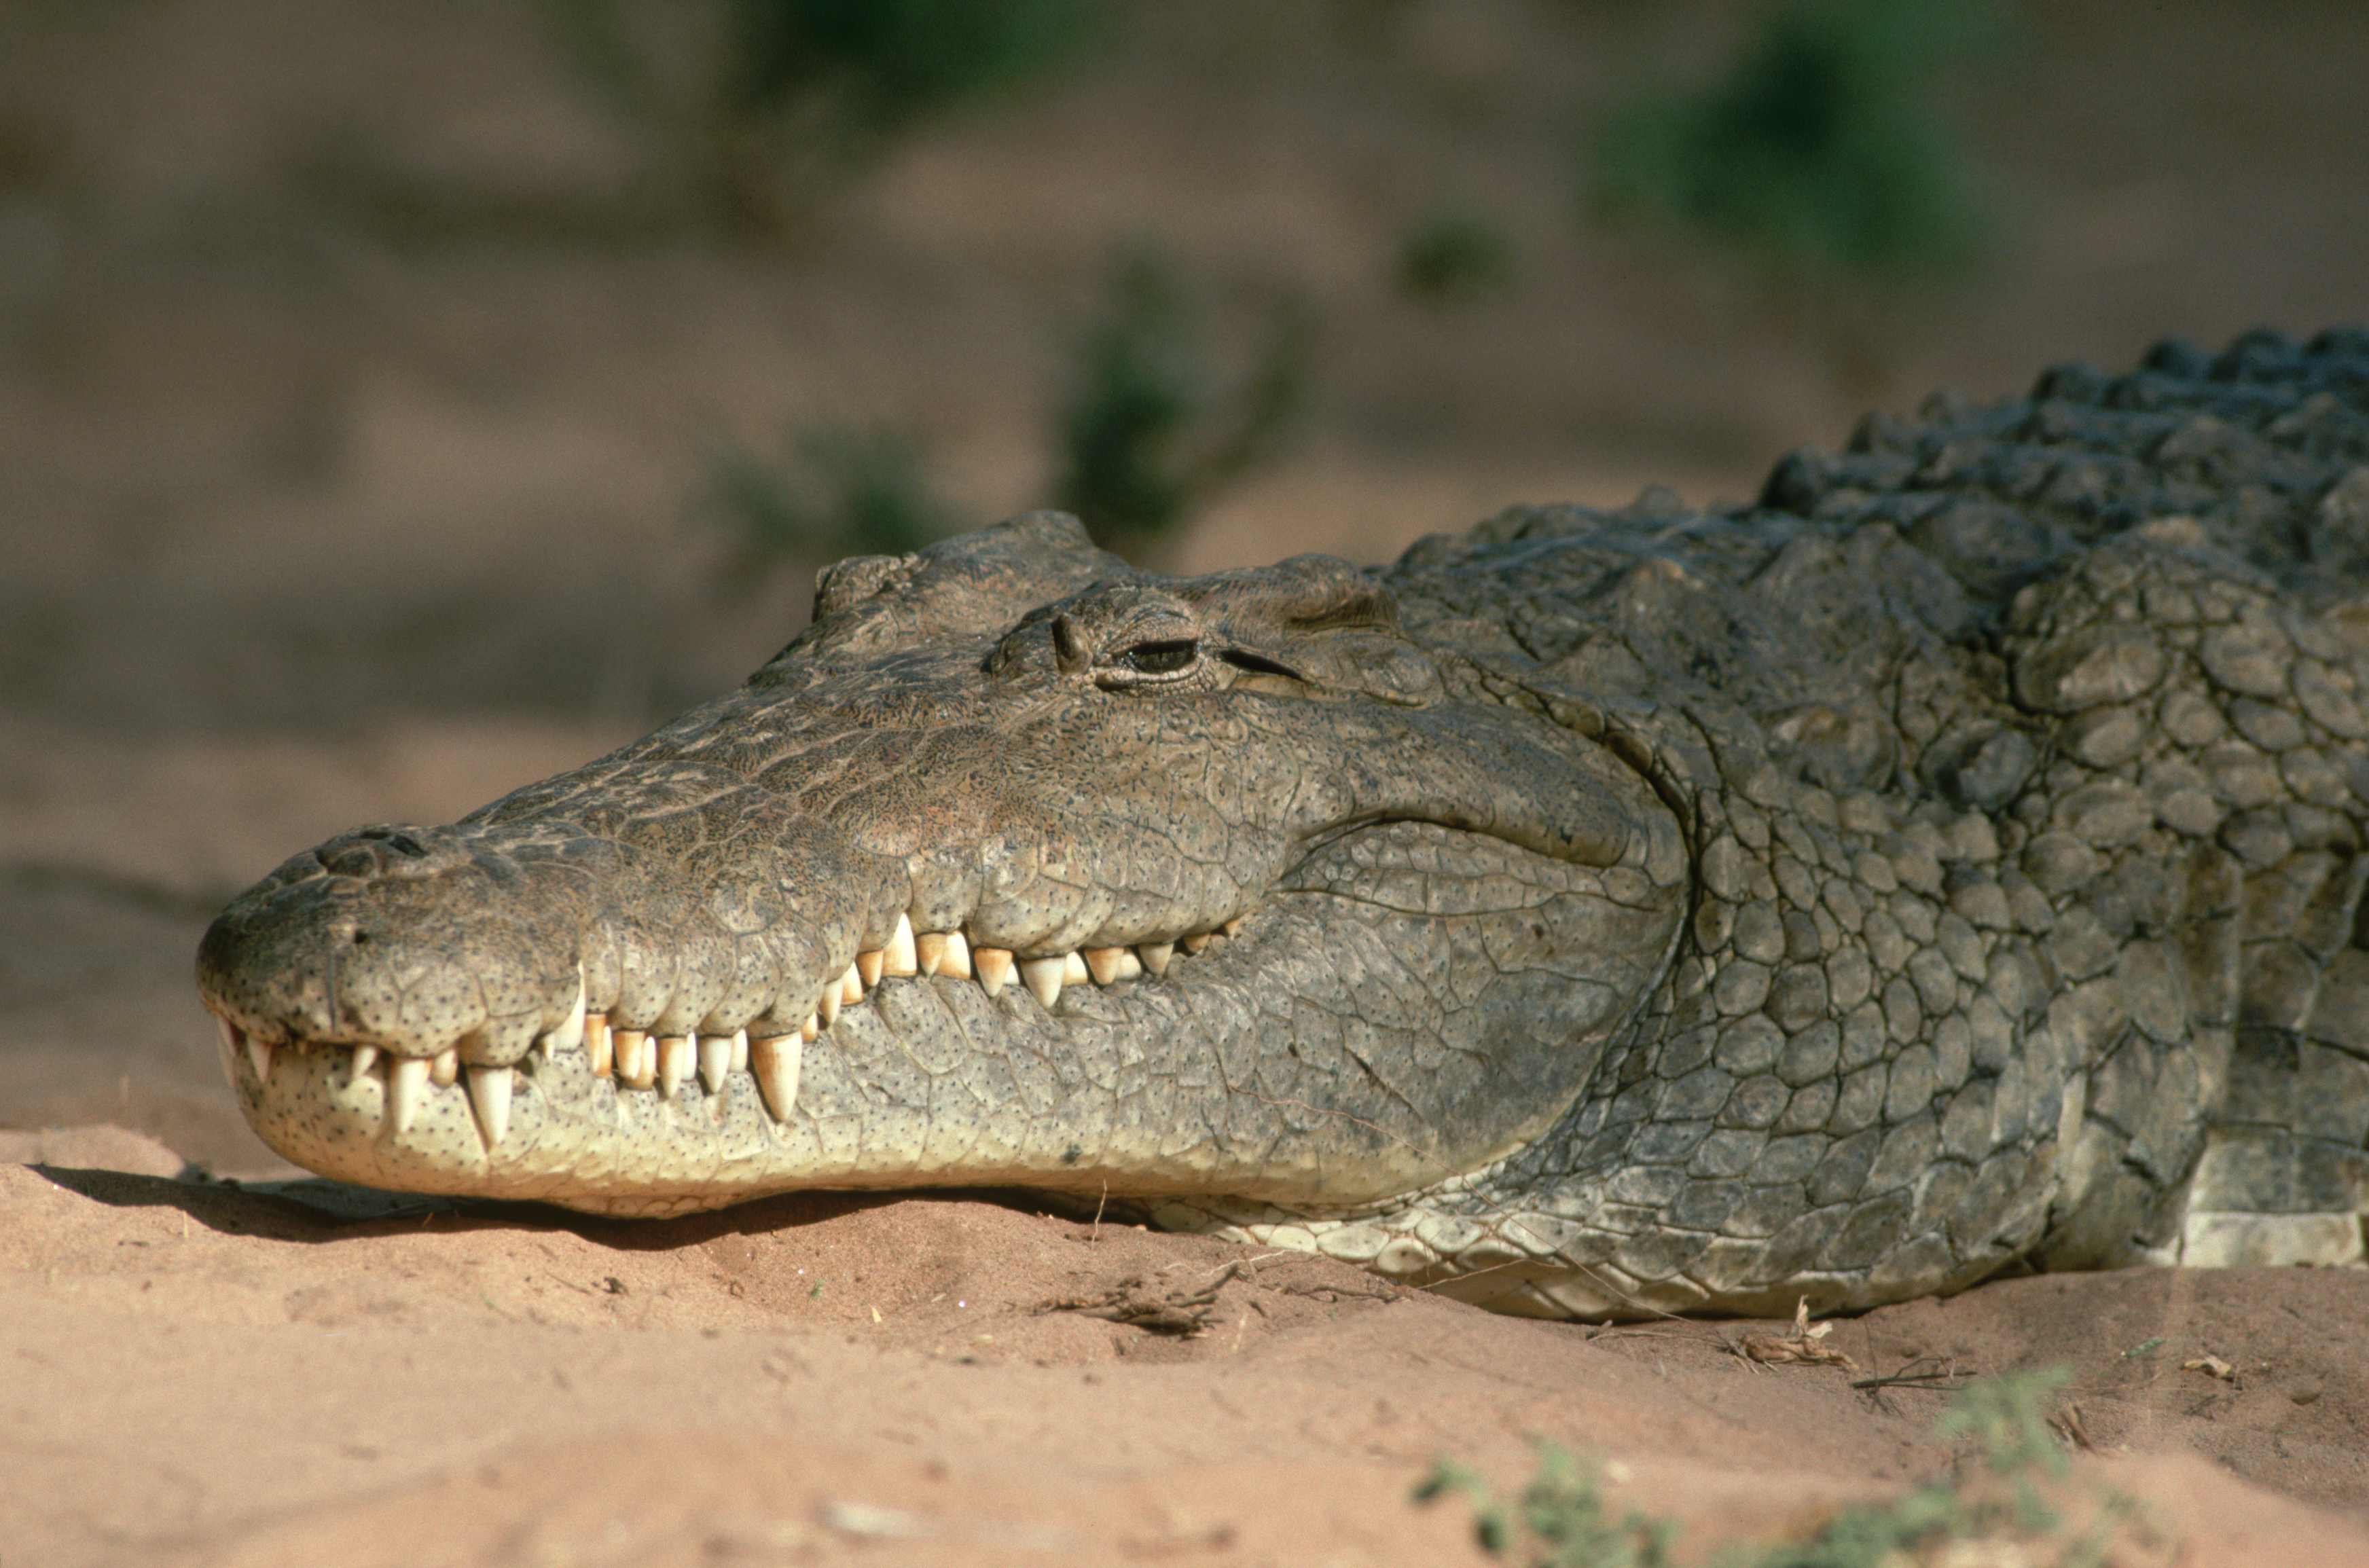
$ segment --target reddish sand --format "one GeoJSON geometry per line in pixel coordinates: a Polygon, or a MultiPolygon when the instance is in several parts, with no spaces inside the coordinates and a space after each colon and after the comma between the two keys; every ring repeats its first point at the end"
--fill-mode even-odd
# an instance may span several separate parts
{"type": "MultiPolygon", "coordinates": [[[[909,1562],[1479,1562],[1462,1503],[1416,1507],[1409,1489],[1443,1455],[1516,1484],[1538,1436],[1600,1457],[1614,1502],[1678,1517],[1688,1562],[1721,1540],[1803,1530],[1842,1502],[1888,1494],[1951,1462],[1925,1434],[1944,1396],[1907,1386],[1855,1391],[1838,1367],[1749,1365],[1730,1348],[1751,1324],[1677,1323],[1606,1330],[1498,1318],[1313,1258],[1054,1218],[977,1197],[793,1196],[660,1225],[392,1202],[366,1219],[323,1213],[351,1190],[175,1180],[179,1161],[148,1139],[105,1127],[1,1137],[0,1203],[0,1356],[6,1359],[0,1562],[45,1564],[909,1562]],[[1047,1306],[1192,1297],[1216,1285],[1204,1329],[1188,1338],[1047,1306]]],[[[2061,1365],[2100,1457],[2082,1458],[2075,1480],[2153,1504],[2181,1544],[2128,1559],[2203,1564],[2369,1562],[2369,1273],[2233,1271],[2028,1277],[1840,1322],[1828,1341],[1871,1372],[2061,1365]],[[2228,1382],[2180,1365],[2209,1355],[2233,1366],[2228,1382]]]]}

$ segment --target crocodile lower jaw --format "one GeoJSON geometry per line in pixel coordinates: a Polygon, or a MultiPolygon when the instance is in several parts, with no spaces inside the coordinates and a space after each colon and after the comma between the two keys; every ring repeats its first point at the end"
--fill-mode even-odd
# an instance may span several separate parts
{"type": "MultiPolygon", "coordinates": [[[[1019,959],[1007,949],[972,945],[961,930],[914,934],[903,918],[886,947],[859,953],[843,976],[825,988],[797,1033],[753,1037],[746,1028],[728,1035],[659,1035],[611,1025],[606,1013],[588,1010],[581,985],[570,1017],[535,1038],[532,1054],[543,1065],[567,1059],[593,1078],[612,1080],[619,1091],[648,1092],[655,1105],[671,1103],[694,1078],[712,1104],[722,1105],[732,1079],[744,1079],[773,1124],[786,1123],[795,1110],[804,1047],[837,1023],[843,1010],[866,1004],[887,979],[938,977],[974,982],[992,1000],[1017,980],[1049,1012],[1066,987],[1088,983],[1102,988],[1167,977],[1173,964],[1228,940],[1242,920],[1173,940],[1019,959]]],[[[245,1069],[258,1101],[271,1093],[274,1069],[288,1054],[341,1053],[347,1092],[367,1081],[377,1084],[381,1131],[399,1135],[412,1131],[439,1094],[461,1088],[480,1139],[489,1155],[509,1137],[518,1067],[464,1062],[455,1043],[429,1055],[406,1055],[370,1043],[345,1045],[268,1036],[250,1021],[235,1021],[216,1013],[223,1067],[234,1095],[249,1092],[240,1080],[245,1069]]],[[[750,1194],[719,1194],[712,1202],[730,1202],[750,1194]]]]}

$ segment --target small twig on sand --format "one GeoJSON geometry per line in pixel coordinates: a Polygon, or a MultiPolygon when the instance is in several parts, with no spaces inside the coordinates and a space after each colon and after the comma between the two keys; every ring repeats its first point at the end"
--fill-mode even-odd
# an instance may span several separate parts
{"type": "Polygon", "coordinates": [[[1141,1276],[1130,1276],[1098,1296],[1053,1299],[1037,1306],[1036,1312],[1070,1311],[1160,1333],[1189,1337],[1205,1332],[1216,1322],[1215,1309],[1220,1288],[1242,1273],[1241,1264],[1229,1264],[1214,1280],[1196,1290],[1151,1296],[1141,1276]]]}

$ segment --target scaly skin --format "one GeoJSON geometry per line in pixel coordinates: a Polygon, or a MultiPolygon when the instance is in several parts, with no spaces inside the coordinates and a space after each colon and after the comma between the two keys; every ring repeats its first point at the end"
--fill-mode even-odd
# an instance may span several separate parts
{"type": "Polygon", "coordinates": [[[604,1213],[670,1214],[798,1186],[1014,1185],[1132,1204],[1162,1223],[1319,1250],[1504,1310],[1549,1315],[1860,1307],[1965,1285],[2005,1265],[2358,1259],[2369,1086],[2369,953],[2355,945],[2369,779],[2369,334],[2330,332],[2309,345],[2249,334],[2216,361],[2170,343],[2128,377],[2060,366],[2024,401],[1866,423],[1847,454],[1789,457],[1756,507],[1702,514],[1655,490],[1621,512],[1522,508],[1369,575],[1320,556],[1195,579],[1137,573],[1050,513],[824,574],[813,626],[741,688],[635,744],[441,828],[365,828],[290,862],[215,922],[198,963],[236,1093],[266,1141],[324,1174],[399,1189],[540,1199],[604,1213]]]}

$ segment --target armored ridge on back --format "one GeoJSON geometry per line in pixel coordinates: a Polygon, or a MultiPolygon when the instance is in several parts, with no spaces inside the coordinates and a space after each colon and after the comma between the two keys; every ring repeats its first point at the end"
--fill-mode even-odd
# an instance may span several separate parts
{"type": "Polygon", "coordinates": [[[367,828],[294,858],[221,916],[198,958],[235,1093],[268,1143],[326,1175],[400,1189],[534,1198],[607,1214],[670,1215],[800,1186],[1019,1185],[1128,1201],[1165,1224],[1321,1251],[1505,1310],[1554,1315],[1857,1307],[1962,1287],[2008,1265],[2359,1261],[2369,1123],[2369,956],[2357,931],[2369,861],[2369,332],[2337,330],[2307,344],[2253,332],[2216,359],[2169,343],[2126,377],[2059,366],[2024,400],[1865,422],[1844,454],[1789,456],[1756,507],[1700,512],[1657,490],[1619,512],[1521,508],[1370,574],[1320,556],[1193,579],[1138,573],[1052,513],[825,572],[811,627],[738,691],[586,767],[509,795],[451,828],[367,828]]]}

